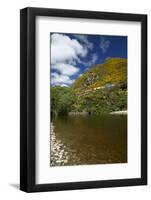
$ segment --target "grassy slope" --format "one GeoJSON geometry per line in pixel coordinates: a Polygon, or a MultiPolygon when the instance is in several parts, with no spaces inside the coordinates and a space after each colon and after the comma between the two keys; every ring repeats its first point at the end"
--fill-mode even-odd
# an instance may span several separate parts
{"type": "Polygon", "coordinates": [[[119,58],[110,58],[112,59],[108,59],[105,63],[96,65],[92,67],[79,78],[74,83],[73,87],[77,95],[77,100],[75,104],[74,105],[75,111],[83,111],[83,110],[98,114],[104,113],[108,113],[113,111],[126,110],[127,108],[127,59],[119,58]],[[105,87],[109,84],[115,85],[111,88],[105,87]],[[126,84],[125,88],[123,88],[123,84],[126,84]]]}
{"type": "Polygon", "coordinates": [[[125,82],[127,82],[127,59],[119,58],[111,58],[107,60],[106,61],[106,62],[102,64],[98,64],[98,65],[92,67],[74,82],[73,87],[77,93],[78,92],[79,92],[86,89],[93,89],[93,88],[105,86],[107,84],[121,84],[125,82]]]}

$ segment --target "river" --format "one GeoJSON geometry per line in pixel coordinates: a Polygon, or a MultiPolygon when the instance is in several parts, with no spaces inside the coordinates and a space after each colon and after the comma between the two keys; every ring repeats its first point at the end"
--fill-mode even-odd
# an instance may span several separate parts
{"type": "Polygon", "coordinates": [[[50,146],[50,166],[78,165],[96,164],[119,163],[123,163],[127,162],[127,115],[107,115],[97,116],[87,115],[83,116],[80,115],[76,116],[69,116],[57,117],[51,121],[50,146]]]}

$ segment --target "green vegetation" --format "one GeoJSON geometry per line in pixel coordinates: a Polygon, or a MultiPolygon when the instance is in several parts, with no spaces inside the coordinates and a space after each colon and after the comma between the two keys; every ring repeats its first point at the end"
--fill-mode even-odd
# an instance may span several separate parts
{"type": "Polygon", "coordinates": [[[111,89],[101,89],[94,91],[82,96],[79,96],[75,104],[75,111],[78,110],[79,112],[84,110],[91,114],[97,114],[108,113],[113,111],[126,110],[127,108],[127,90],[125,89],[123,90],[120,85],[116,87],[111,89]]]}
{"type": "Polygon", "coordinates": [[[67,115],[72,109],[72,107],[75,101],[75,93],[72,88],[67,87],[53,86],[55,87],[51,87],[51,110],[52,114],[65,115],[67,115]]]}
{"type": "Polygon", "coordinates": [[[88,89],[92,89],[98,87],[104,86],[107,84],[121,84],[125,82],[127,82],[127,59],[119,58],[111,58],[107,60],[106,61],[105,63],[96,65],[91,68],[86,72],[78,79],[77,79],[73,85],[73,89],[74,88],[76,92],[80,92],[83,90],[88,89]]]}
{"type": "Polygon", "coordinates": [[[79,78],[77,79],[71,87],[65,87],[55,86],[51,88],[51,109],[52,113],[62,115],[66,115],[69,111],[78,112],[86,111],[90,114],[97,114],[108,113],[114,111],[127,110],[127,59],[119,58],[109,58],[105,63],[96,65],[92,67],[79,78]]]}

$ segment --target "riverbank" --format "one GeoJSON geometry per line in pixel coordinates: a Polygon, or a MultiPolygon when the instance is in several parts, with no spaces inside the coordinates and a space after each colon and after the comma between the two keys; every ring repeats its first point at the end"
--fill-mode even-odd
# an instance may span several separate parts
{"type": "MultiPolygon", "coordinates": [[[[114,115],[127,115],[128,114],[127,110],[122,110],[124,111],[114,111],[109,113],[109,114],[114,115]]],[[[85,111],[82,112],[71,112],[67,113],[71,116],[74,115],[86,115],[91,114],[85,111]]]]}
{"type": "Polygon", "coordinates": [[[128,114],[127,110],[122,110],[124,111],[116,111],[109,113],[112,115],[127,115],[128,114]]]}
{"type": "Polygon", "coordinates": [[[89,113],[85,111],[81,112],[69,112],[68,114],[72,116],[73,115],[88,115],[89,113]]]}

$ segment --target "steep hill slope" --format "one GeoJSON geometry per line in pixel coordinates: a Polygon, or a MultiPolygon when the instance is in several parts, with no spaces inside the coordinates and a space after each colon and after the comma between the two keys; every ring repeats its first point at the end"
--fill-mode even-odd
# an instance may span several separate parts
{"type": "Polygon", "coordinates": [[[97,114],[108,113],[116,111],[127,110],[127,59],[119,58],[111,58],[105,61],[105,63],[96,65],[91,68],[75,81],[72,87],[74,90],[76,94],[76,101],[73,106],[73,109],[75,112],[80,111],[78,112],[86,111],[92,114],[97,114]]]}
{"type": "Polygon", "coordinates": [[[109,59],[104,62],[106,63],[96,65],[92,67],[74,82],[73,87],[75,91],[77,94],[83,92],[81,91],[90,90],[96,89],[100,87],[111,87],[116,85],[127,84],[127,59],[121,58],[109,58],[109,59]]]}

